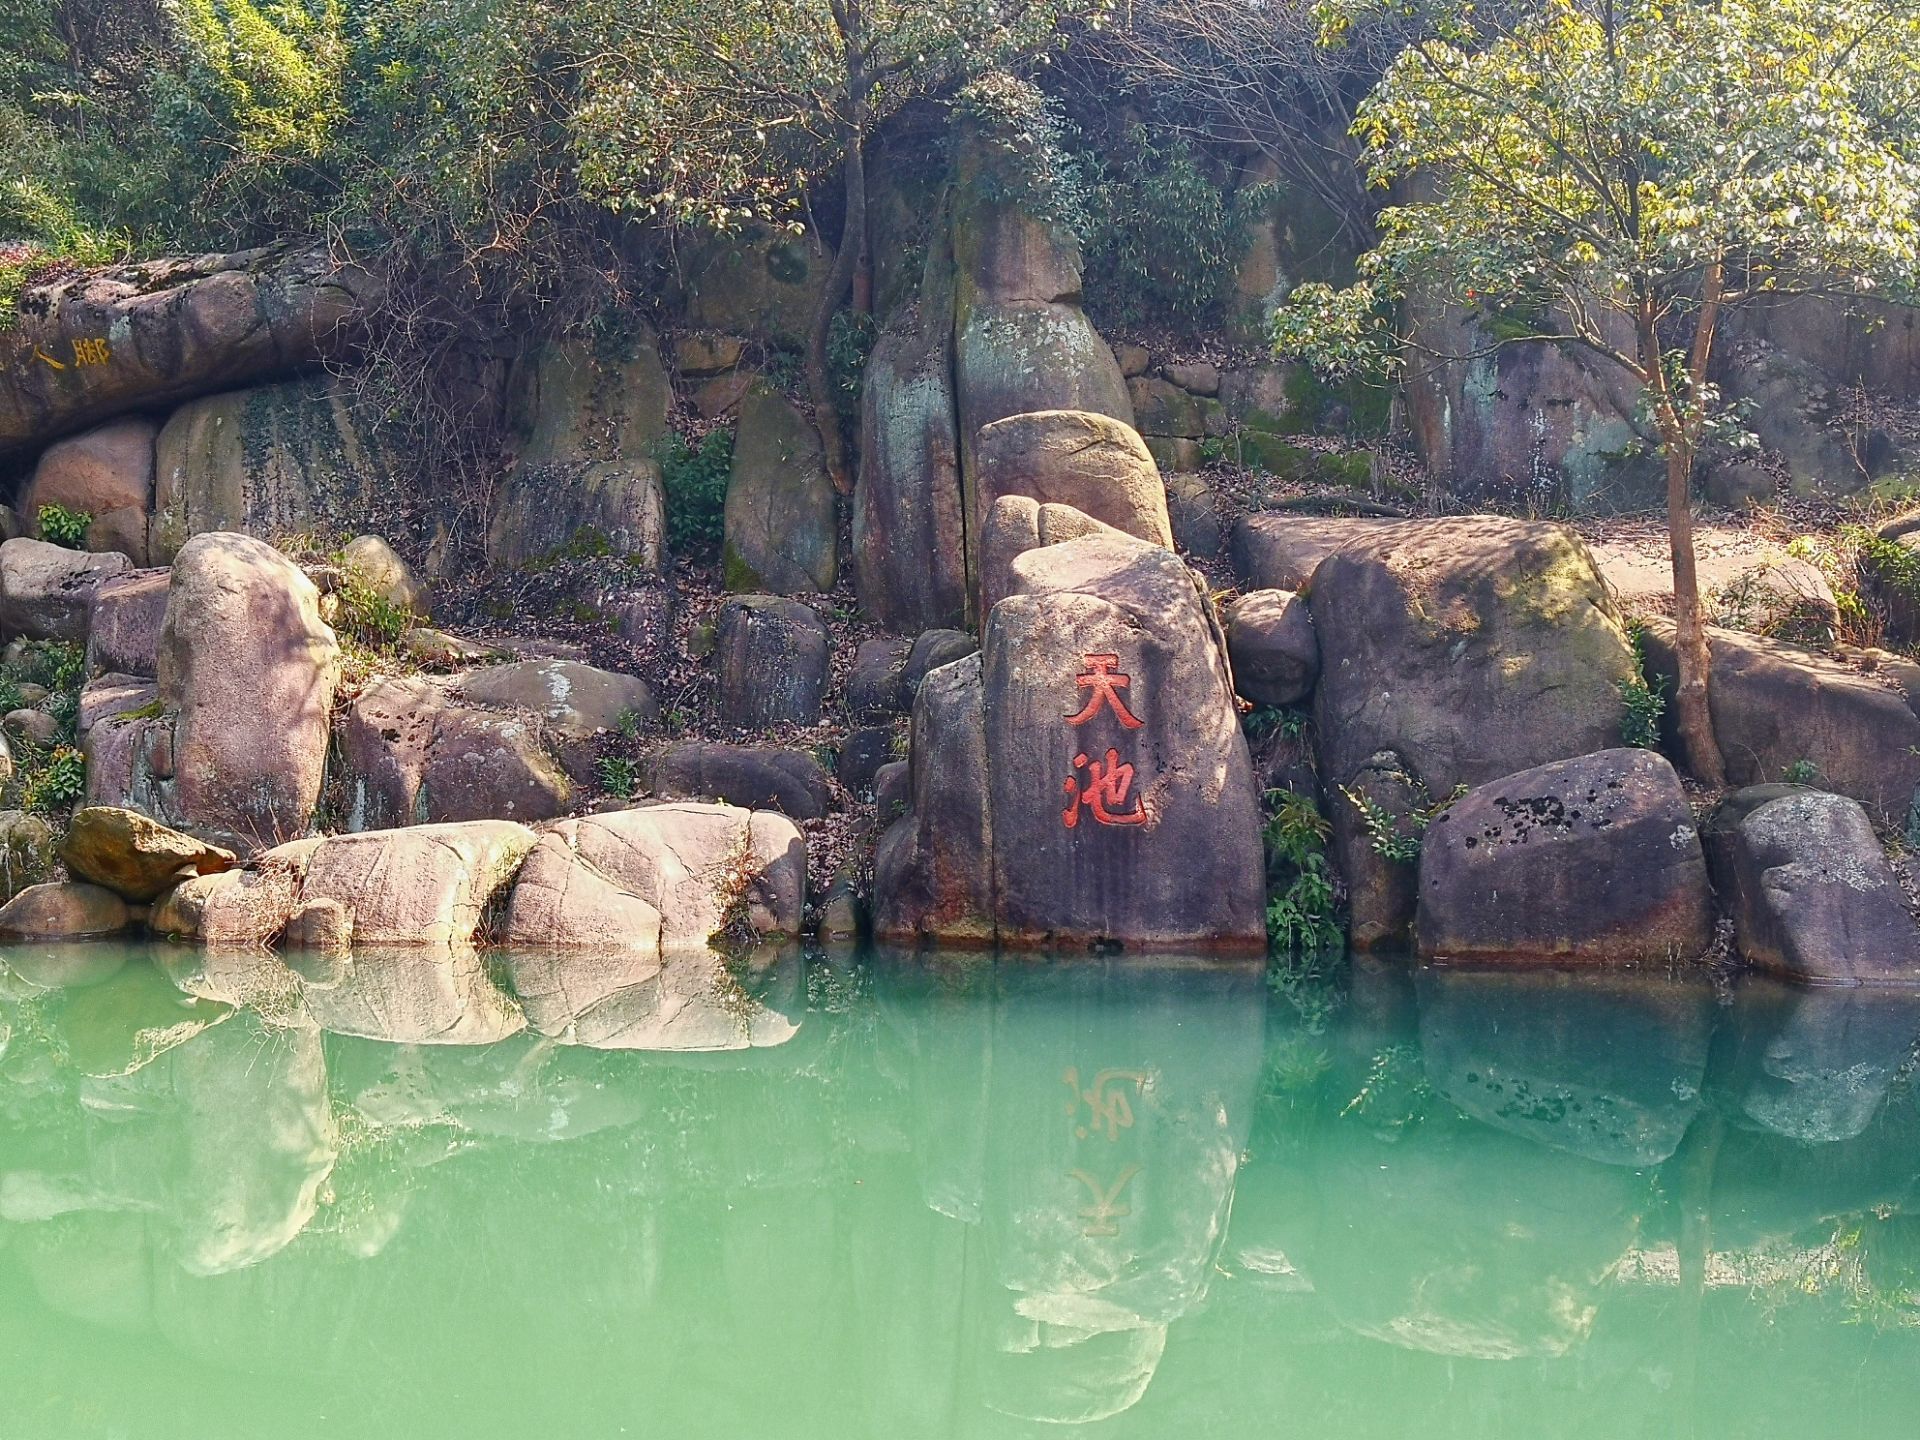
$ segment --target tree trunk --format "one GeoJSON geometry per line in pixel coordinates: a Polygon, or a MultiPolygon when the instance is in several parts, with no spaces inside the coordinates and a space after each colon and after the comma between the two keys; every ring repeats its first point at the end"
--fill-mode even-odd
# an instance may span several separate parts
{"type": "Polygon", "coordinates": [[[1710,659],[1699,592],[1691,500],[1693,448],[1684,438],[1667,441],[1668,521],[1673,577],[1678,682],[1674,699],[1676,723],[1688,768],[1702,782],[1719,789],[1727,784],[1723,760],[1713,729],[1709,701],[1710,659]]]}
{"type": "Polygon", "coordinates": [[[815,309],[806,357],[806,375],[827,472],[836,490],[843,495],[852,493],[853,480],[828,362],[828,342],[833,317],[847,294],[861,256],[866,225],[866,184],[862,133],[857,122],[845,126],[843,167],[845,196],[845,219],[840,246],[815,309]]]}

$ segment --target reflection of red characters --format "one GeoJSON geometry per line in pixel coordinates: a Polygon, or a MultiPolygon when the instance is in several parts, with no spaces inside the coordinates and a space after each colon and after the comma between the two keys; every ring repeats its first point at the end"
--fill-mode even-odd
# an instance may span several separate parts
{"type": "Polygon", "coordinates": [[[1131,713],[1118,691],[1130,687],[1130,676],[1113,670],[1119,661],[1116,654],[1089,654],[1083,657],[1090,668],[1076,677],[1077,686],[1092,691],[1081,711],[1066,718],[1069,725],[1080,726],[1093,718],[1103,703],[1110,706],[1119,722],[1126,730],[1140,729],[1144,723],[1131,713]]]}
{"type": "Polygon", "coordinates": [[[1091,809],[1095,822],[1104,825],[1143,825],[1147,817],[1136,801],[1132,810],[1124,814],[1115,812],[1127,803],[1135,772],[1133,765],[1120,762],[1117,750],[1108,748],[1104,761],[1092,760],[1084,753],[1077,754],[1072,762],[1076,771],[1086,767],[1089,775],[1083,787],[1073,776],[1063,781],[1063,790],[1070,796],[1070,802],[1063,814],[1064,825],[1070,829],[1077,826],[1083,804],[1091,809]]]}

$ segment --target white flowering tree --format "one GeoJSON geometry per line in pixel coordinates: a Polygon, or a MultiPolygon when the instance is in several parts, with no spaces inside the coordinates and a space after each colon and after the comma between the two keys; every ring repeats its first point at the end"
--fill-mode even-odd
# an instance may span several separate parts
{"type": "MultiPolygon", "coordinates": [[[[1645,409],[1665,455],[1679,668],[1675,718],[1690,769],[1705,782],[1725,783],[1708,707],[1708,657],[1693,548],[1691,486],[1701,447],[1721,415],[1711,380],[1716,339],[1729,312],[1764,297],[1815,292],[1911,300],[1920,281],[1920,0],[1548,0],[1484,15],[1471,5],[1445,14],[1401,54],[1360,109],[1356,126],[1370,180],[1411,197],[1386,207],[1355,287],[1301,286],[1275,321],[1278,348],[1330,370],[1398,360],[1413,340],[1398,321],[1404,298],[1498,311],[1500,344],[1529,339],[1582,346],[1622,364],[1644,387],[1645,409]]],[[[1329,12],[1334,39],[1347,17],[1329,12]]]]}
{"type": "Polygon", "coordinates": [[[796,224],[809,187],[837,171],[845,188],[843,239],[811,327],[806,370],[830,473],[843,492],[852,485],[829,386],[827,348],[830,324],[863,260],[867,195],[865,147],[876,126],[914,98],[949,95],[970,78],[1059,46],[1070,24],[1099,21],[1111,0],[651,0],[606,0],[591,20],[605,38],[584,69],[583,103],[575,118],[583,182],[617,207],[707,227],[731,229],[752,221],[796,224]]]}

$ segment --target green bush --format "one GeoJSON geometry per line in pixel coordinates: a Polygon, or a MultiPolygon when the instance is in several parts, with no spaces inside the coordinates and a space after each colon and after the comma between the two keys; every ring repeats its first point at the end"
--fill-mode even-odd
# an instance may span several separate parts
{"type": "Polygon", "coordinates": [[[80,799],[85,793],[85,759],[80,749],[63,744],[55,747],[48,755],[45,763],[27,775],[21,790],[21,802],[24,808],[41,813],[50,813],[66,808],[80,799]]]}
{"type": "Polygon", "coordinates": [[[92,514],[67,508],[56,503],[39,506],[37,517],[41,537],[49,543],[76,550],[83,549],[87,531],[93,520],[92,514]]]}
{"type": "Polygon", "coordinates": [[[658,449],[666,504],[666,538],[669,549],[676,554],[706,558],[716,552],[724,535],[724,503],[732,466],[733,432],[722,429],[709,432],[696,443],[676,431],[668,436],[658,449]]]}

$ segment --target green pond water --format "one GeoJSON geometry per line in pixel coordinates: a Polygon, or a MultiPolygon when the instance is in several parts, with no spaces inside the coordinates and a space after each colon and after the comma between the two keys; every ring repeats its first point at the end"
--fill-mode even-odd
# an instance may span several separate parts
{"type": "Polygon", "coordinates": [[[1360,964],[1337,992],[1275,993],[1259,973],[1171,962],[777,957],[744,974],[694,966],[639,991],[600,1049],[522,1034],[477,1045],[416,1044],[418,991],[394,992],[376,958],[316,979],[260,962],[247,987],[144,947],[0,955],[0,1440],[64,1437],[751,1437],[755,1440],[1057,1436],[1906,1437],[1920,1424],[1920,1106],[1906,1076],[1920,1023],[1915,997],[1742,985],[1727,993],[1656,977],[1493,976],[1360,964]]]}

